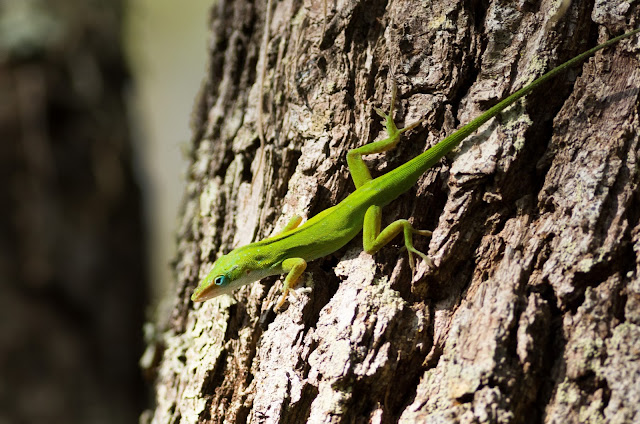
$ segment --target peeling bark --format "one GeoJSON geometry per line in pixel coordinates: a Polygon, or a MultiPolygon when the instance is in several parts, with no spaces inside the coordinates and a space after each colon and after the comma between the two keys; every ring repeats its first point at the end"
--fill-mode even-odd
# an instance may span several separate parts
{"type": "Polygon", "coordinates": [[[233,298],[224,298],[193,306],[188,296],[219,254],[275,232],[296,212],[310,217],[341,200],[353,189],[345,161],[346,151],[383,135],[372,105],[388,107],[390,83],[396,80],[399,90],[396,119],[400,124],[425,117],[424,125],[406,136],[395,151],[369,158],[375,175],[384,173],[423,151],[516,89],[597,42],[638,26],[640,7],[627,2],[565,3],[491,2],[327,2],[326,16],[322,2],[284,0],[273,3],[263,99],[259,99],[260,52],[266,2],[219,1],[212,12],[211,70],[195,113],[192,161],[178,241],[173,315],[163,324],[164,356],[157,370],[155,423],[229,422],[629,422],[640,420],[640,318],[638,156],[639,47],[637,39],[625,41],[563,75],[484,126],[406,194],[383,210],[386,222],[411,216],[415,228],[434,228],[432,240],[417,239],[415,243],[435,260],[435,270],[421,265],[413,282],[400,240],[372,257],[362,252],[360,237],[331,256],[311,263],[297,297],[282,314],[272,313],[282,282],[274,277],[241,289],[233,298]],[[261,166],[257,119],[262,101],[266,142],[265,166],[261,166]]]}

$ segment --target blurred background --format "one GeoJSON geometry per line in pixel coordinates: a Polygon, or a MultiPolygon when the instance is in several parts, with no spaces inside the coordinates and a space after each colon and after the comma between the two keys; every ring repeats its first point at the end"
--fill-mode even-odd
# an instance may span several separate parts
{"type": "Polygon", "coordinates": [[[184,174],[186,167],[185,152],[189,149],[191,112],[206,71],[208,15],[214,0],[190,0],[186,2],[178,2],[170,0],[129,0],[126,18],[125,45],[135,84],[131,99],[134,113],[133,119],[138,125],[136,137],[136,155],[144,175],[144,196],[147,222],[151,225],[149,239],[153,304],[156,305],[162,293],[170,287],[171,277],[169,263],[174,253],[174,235],[179,204],[183,191],[184,174]]]}
{"type": "Polygon", "coordinates": [[[135,423],[151,398],[138,363],[144,347],[142,329],[145,321],[163,313],[157,301],[171,286],[170,260],[173,254],[173,235],[182,188],[185,165],[183,150],[188,149],[190,112],[206,70],[208,10],[213,0],[174,2],[167,0],[0,0],[0,170],[2,177],[0,187],[0,423],[135,423]]]}

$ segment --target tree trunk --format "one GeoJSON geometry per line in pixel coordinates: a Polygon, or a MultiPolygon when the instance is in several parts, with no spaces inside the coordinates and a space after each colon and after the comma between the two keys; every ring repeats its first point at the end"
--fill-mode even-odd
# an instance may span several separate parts
{"type": "Polygon", "coordinates": [[[157,371],[154,423],[241,422],[628,422],[640,420],[640,319],[638,157],[638,107],[640,72],[637,37],[608,49],[541,88],[480,129],[454,153],[424,175],[416,187],[384,209],[384,222],[410,217],[416,228],[435,229],[431,240],[416,237],[416,247],[433,257],[435,268],[420,264],[413,280],[400,237],[373,257],[363,252],[361,235],[336,253],[308,265],[303,286],[284,312],[273,313],[283,278],[269,278],[239,290],[233,299],[226,297],[194,305],[188,297],[219,254],[274,233],[295,213],[310,217],[342,200],[353,188],[346,164],[346,151],[384,136],[373,106],[389,108],[391,84],[398,83],[397,122],[402,125],[424,117],[423,125],[405,136],[396,150],[367,159],[377,176],[412,158],[532,79],[599,42],[638,26],[640,6],[627,2],[542,2],[540,9],[530,2],[372,1],[329,2],[273,1],[265,63],[260,59],[268,2],[219,1],[212,12],[211,67],[195,116],[191,167],[179,235],[173,315],[162,326],[164,353],[157,371]],[[260,127],[264,129],[265,151],[261,167],[260,127]]]}

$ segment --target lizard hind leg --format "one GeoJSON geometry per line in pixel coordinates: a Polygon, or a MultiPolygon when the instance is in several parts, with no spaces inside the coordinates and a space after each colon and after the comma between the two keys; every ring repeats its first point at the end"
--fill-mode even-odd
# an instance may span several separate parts
{"type": "Polygon", "coordinates": [[[404,219],[396,220],[390,224],[381,231],[381,207],[374,205],[369,208],[365,214],[363,229],[363,246],[365,251],[370,254],[374,254],[391,241],[394,237],[403,232],[405,244],[408,254],[410,267],[412,271],[412,277],[415,276],[414,254],[419,256],[426,262],[429,267],[433,266],[432,260],[424,253],[416,249],[413,245],[413,234],[416,234],[430,237],[433,232],[426,230],[419,230],[414,228],[408,220],[404,219]]]}
{"type": "MultiPolygon", "coordinates": [[[[374,111],[381,117],[384,119],[383,123],[390,138],[397,137],[401,134],[418,126],[423,120],[423,118],[410,124],[403,128],[398,129],[393,119],[394,106],[396,101],[397,91],[397,86],[395,81],[392,86],[391,101],[388,114],[382,110],[374,107],[374,111]]],[[[397,139],[396,141],[394,148],[397,143],[397,139]]]]}
{"type": "Polygon", "coordinates": [[[425,262],[427,266],[433,268],[434,265],[432,259],[422,252],[414,248],[413,244],[412,235],[417,234],[429,237],[431,238],[432,232],[427,230],[420,230],[413,228],[409,222],[404,227],[404,232],[405,246],[407,250],[409,258],[409,262],[412,273],[412,278],[415,277],[415,263],[413,258],[413,254],[420,256],[425,262]]]}
{"type": "Polygon", "coordinates": [[[399,141],[402,133],[418,126],[423,121],[421,120],[413,123],[401,129],[398,129],[393,119],[393,113],[397,90],[394,82],[392,89],[392,94],[391,103],[388,114],[377,108],[374,108],[377,114],[384,119],[383,123],[385,126],[388,137],[382,140],[376,141],[351,150],[347,154],[347,161],[350,173],[357,189],[364,184],[372,179],[370,172],[363,160],[361,156],[372,154],[385,152],[395,148],[399,141]]]}

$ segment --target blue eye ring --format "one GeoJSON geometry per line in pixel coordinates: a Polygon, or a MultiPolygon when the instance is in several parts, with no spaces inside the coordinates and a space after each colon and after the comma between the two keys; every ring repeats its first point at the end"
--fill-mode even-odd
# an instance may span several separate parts
{"type": "Polygon", "coordinates": [[[216,286],[226,286],[230,281],[229,277],[225,275],[220,275],[216,277],[215,276],[214,282],[216,286]]]}

